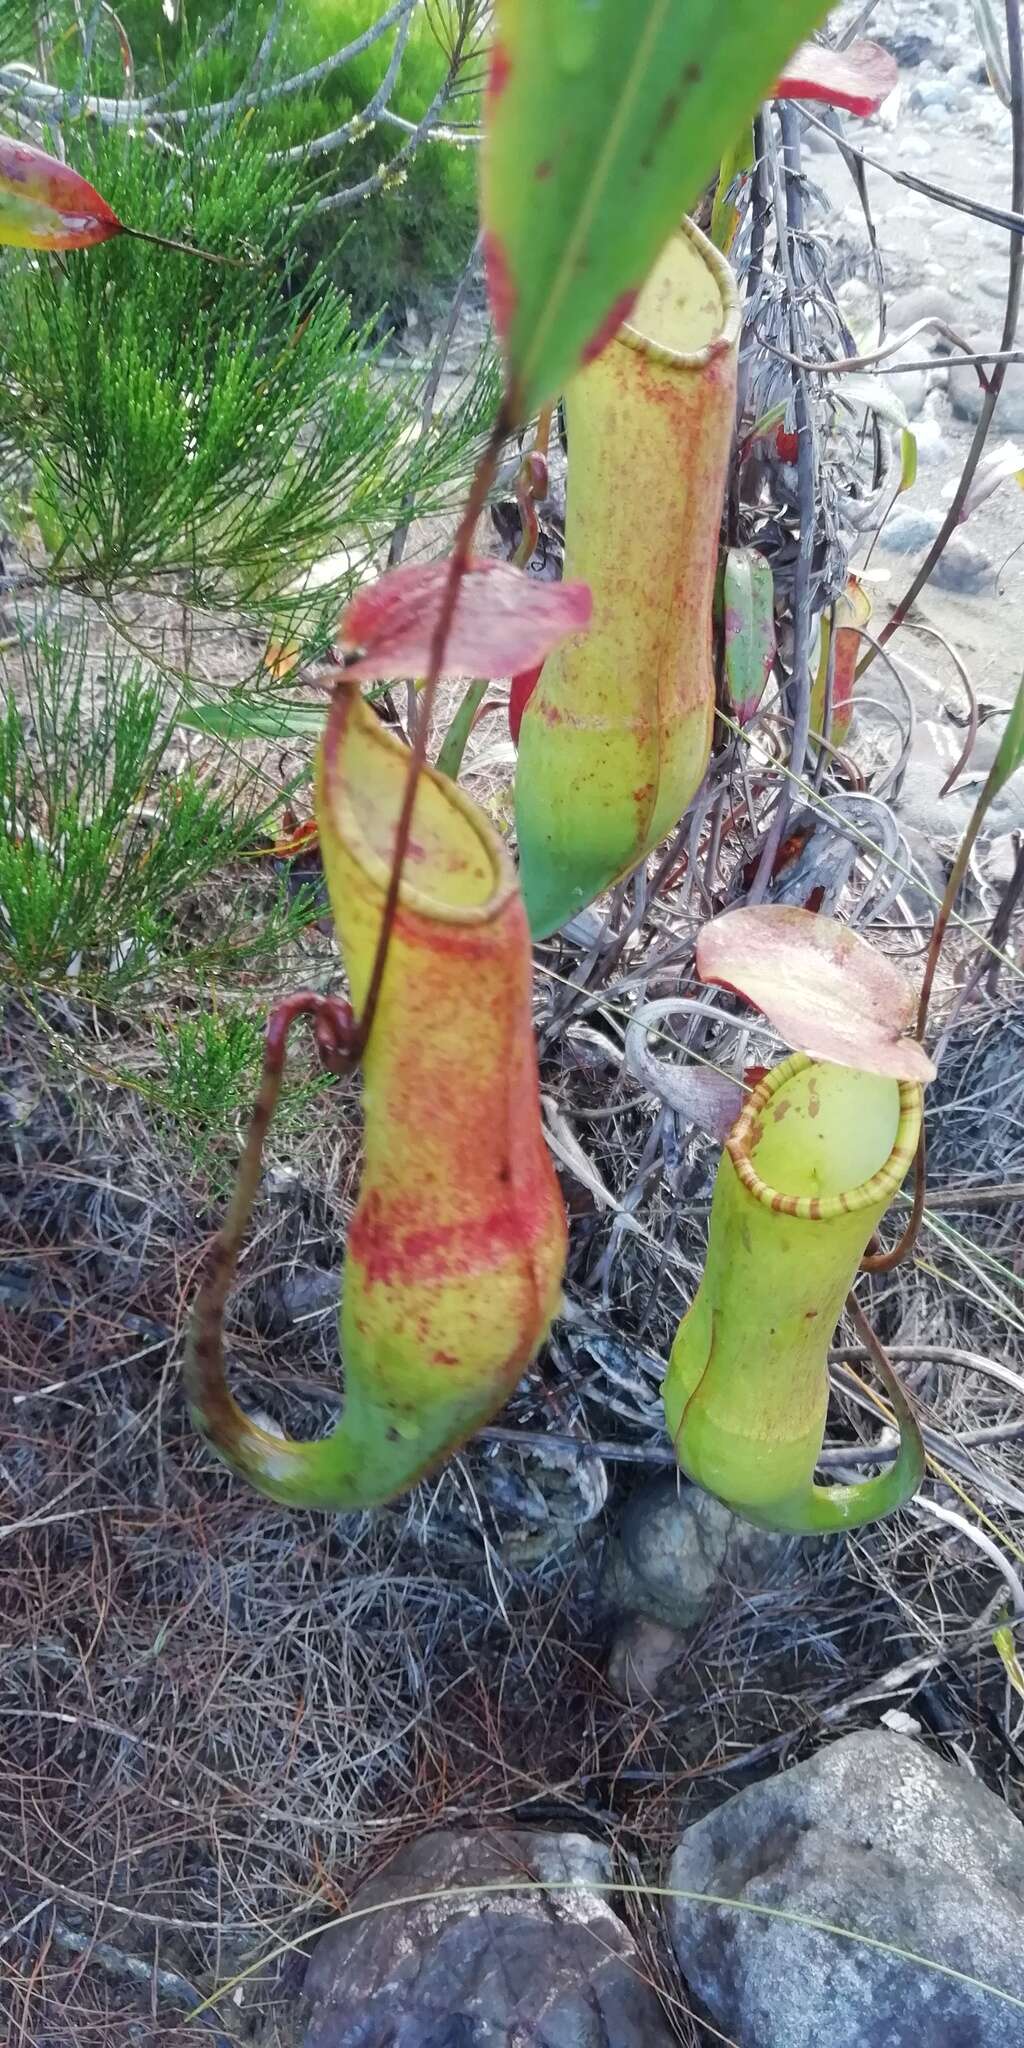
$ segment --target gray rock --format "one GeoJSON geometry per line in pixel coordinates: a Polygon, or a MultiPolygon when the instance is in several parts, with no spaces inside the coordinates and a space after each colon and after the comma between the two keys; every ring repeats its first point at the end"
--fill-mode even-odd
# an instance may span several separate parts
{"type": "Polygon", "coordinates": [[[942,524],[942,514],[907,510],[892,514],[883,527],[881,536],[882,544],[891,552],[901,554],[924,552],[936,538],[942,524]]]}
{"type": "MultiPolygon", "coordinates": [[[[889,305],[887,327],[893,337],[922,320],[941,320],[956,328],[962,326],[967,309],[963,299],[955,297],[948,289],[935,285],[921,285],[895,295],[889,305]]],[[[927,350],[948,351],[949,345],[940,334],[933,333],[920,336],[917,342],[927,350]]]]}
{"type": "Polygon", "coordinates": [[[915,723],[910,755],[895,808],[902,828],[920,835],[927,846],[950,851],[958,842],[970,819],[975,798],[959,783],[944,796],[941,792],[961,749],[962,736],[942,721],[918,718],[915,723]]]}
{"type": "Polygon", "coordinates": [[[990,582],[993,568],[992,559],[985,551],[961,534],[953,533],[933,571],[932,580],[937,587],[962,594],[975,594],[983,590],[990,582]]]}
{"type": "Polygon", "coordinates": [[[927,35],[912,32],[878,37],[896,59],[900,67],[906,69],[915,68],[933,54],[933,42],[927,35]]]}
{"type": "MultiPolygon", "coordinates": [[[[1024,1829],[1003,1804],[965,1771],[945,1764],[906,1737],[878,1729],[849,1736],[788,1772],[738,1794],[685,1832],[669,1872],[671,1886],[812,1917],[926,1957],[1024,2001],[1024,1829]]],[[[748,2048],[970,2048],[1024,2048],[1024,2011],[991,1992],[797,1922],[696,1906],[680,1898],[667,1907],[671,1936],[681,1970],[719,2028],[748,2048]]]]}
{"type": "Polygon", "coordinates": [[[947,77],[940,79],[922,80],[913,86],[908,97],[908,105],[911,110],[919,112],[937,106],[947,110],[953,106],[958,86],[957,80],[947,77]]]}
{"type": "Polygon", "coordinates": [[[1005,304],[1007,292],[1007,277],[1004,269],[995,269],[980,272],[973,278],[974,289],[989,298],[1005,304]]]}
{"type": "Polygon", "coordinates": [[[297,1267],[282,1280],[278,1292],[278,1300],[281,1318],[289,1324],[319,1314],[327,1315],[332,1309],[336,1310],[340,1299],[341,1283],[340,1272],[332,1272],[318,1266],[304,1265],[297,1267]]]}
{"type": "Polygon", "coordinates": [[[626,1618],[616,1633],[609,1655],[606,1674],[609,1687],[613,1694],[629,1706],[649,1706],[652,1702],[667,1701],[672,1697],[671,1675],[685,1655],[688,1638],[684,1632],[635,1614],[626,1618]]]}
{"type": "MultiPolygon", "coordinates": [[[[1024,364],[1009,364],[1006,370],[1006,378],[997,403],[994,418],[996,428],[1007,433],[1024,433],[1024,364]]],[[[957,417],[976,423],[980,416],[984,397],[976,372],[971,366],[953,361],[949,370],[949,394],[953,412],[957,417]]]]}
{"type": "Polygon", "coordinates": [[[703,1491],[670,1477],[643,1487],[629,1500],[608,1550],[601,1589],[607,1605],[620,1614],[642,1616],[675,1631],[692,1628],[708,1610],[721,1587],[763,1583],[796,1549],[793,1538],[754,1528],[703,1491]]]}
{"type": "Polygon", "coordinates": [[[574,1887],[546,1892],[481,1892],[465,1900],[437,1896],[372,1914],[322,1936],[307,1972],[305,1989],[312,2006],[303,2048],[670,2048],[673,2040],[632,1938],[596,1885],[612,1882],[609,1851],[580,1835],[513,1829],[480,1833],[433,1833],[412,1843],[352,1901],[356,1910],[453,1888],[539,1881],[574,1887]]]}
{"type": "Polygon", "coordinates": [[[902,400],[908,418],[911,422],[919,419],[923,412],[928,390],[927,373],[918,368],[901,373],[896,384],[897,392],[902,400]]]}

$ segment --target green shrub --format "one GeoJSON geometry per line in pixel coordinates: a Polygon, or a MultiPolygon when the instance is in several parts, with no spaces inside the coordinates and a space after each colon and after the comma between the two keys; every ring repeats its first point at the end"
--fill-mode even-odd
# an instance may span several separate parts
{"type": "Polygon", "coordinates": [[[316,913],[308,891],[290,900],[283,886],[269,889],[245,858],[267,814],[251,783],[225,796],[216,777],[174,771],[166,759],[174,725],[159,692],[137,667],[108,657],[96,669],[83,636],[62,627],[59,619],[38,627],[0,667],[6,709],[0,722],[0,981],[29,990],[62,988],[114,1005],[152,984],[235,970],[273,957],[316,913]],[[220,883],[216,916],[198,894],[213,877],[220,883]]]}
{"type": "MultiPolygon", "coordinates": [[[[443,141],[427,141],[404,164],[395,184],[349,210],[327,213],[310,222],[303,237],[312,261],[325,262],[348,294],[358,322],[433,294],[450,284],[468,258],[476,230],[476,151],[443,141]]],[[[251,115],[253,130],[268,151],[299,147],[340,128],[369,103],[385,75],[394,39],[390,32],[317,85],[257,107],[251,115]]],[[[386,10],[389,0],[288,0],[260,85],[265,86],[308,70],[353,40],[386,10]]],[[[139,90],[157,89],[180,77],[227,11],[227,0],[184,4],[177,23],[169,25],[157,0],[129,0],[119,10],[135,57],[139,90]]],[[[449,69],[449,53],[466,0],[428,0],[414,17],[389,105],[395,114],[414,123],[427,111],[449,69]]],[[[272,0],[239,0],[230,34],[210,48],[190,78],[190,90],[213,102],[229,99],[249,83],[274,10],[272,0]]],[[[371,177],[398,153],[407,136],[400,128],[380,122],[344,148],[311,161],[306,180],[320,194],[337,192],[371,177]]],[[[460,97],[448,116],[460,124],[473,119],[477,110],[475,88],[480,61],[471,35],[460,97]]],[[[118,52],[110,39],[104,44],[103,89],[124,92],[118,52]]],[[[67,59],[69,84],[75,41],[69,37],[67,59]]]]}
{"type": "Polygon", "coordinates": [[[223,601],[227,578],[234,603],[265,602],[321,556],[397,524],[410,493],[420,511],[441,509],[464,476],[491,393],[489,383],[419,439],[420,382],[381,376],[340,295],[313,273],[282,297],[282,282],[293,278],[295,234],[307,217],[297,166],[266,167],[263,146],[244,123],[232,130],[226,146],[210,151],[198,123],[181,134],[171,162],[122,128],[105,130],[80,123],[65,128],[69,159],[91,178],[128,223],[244,257],[237,267],[219,267],[122,238],[58,262],[39,263],[14,251],[0,256],[0,310],[4,339],[0,397],[0,447],[36,477],[34,509],[53,557],[50,568],[108,591],[172,579],[198,602],[223,601]]]}

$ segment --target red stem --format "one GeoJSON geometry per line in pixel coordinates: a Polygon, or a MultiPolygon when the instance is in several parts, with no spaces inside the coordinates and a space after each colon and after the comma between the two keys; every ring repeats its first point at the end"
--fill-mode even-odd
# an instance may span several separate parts
{"type": "Polygon", "coordinates": [[[497,470],[499,457],[512,423],[508,398],[504,399],[473,478],[448,565],[448,574],[431,642],[428,668],[396,833],[390,875],[375,956],[364,1007],[355,1030],[355,1052],[361,1056],[370,1037],[380,993],[401,886],[403,868],[409,842],[418,781],[424,762],[433,706],[461,584],[468,568],[474,532],[497,470]]]}

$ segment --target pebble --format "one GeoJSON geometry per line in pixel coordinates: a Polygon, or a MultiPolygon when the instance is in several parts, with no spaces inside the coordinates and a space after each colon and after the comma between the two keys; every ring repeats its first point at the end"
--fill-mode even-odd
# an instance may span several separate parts
{"type": "Polygon", "coordinates": [[[938,420],[924,412],[915,420],[914,429],[919,465],[934,465],[944,460],[950,451],[950,445],[938,420]]]}
{"type": "Polygon", "coordinates": [[[934,54],[934,47],[931,38],[923,34],[912,32],[879,38],[895,58],[901,69],[911,69],[919,66],[934,54]]]}
{"type": "Polygon", "coordinates": [[[662,1699],[671,1700],[670,1673],[679,1665],[687,1650],[688,1638],[685,1633],[637,1614],[629,1617],[621,1624],[610,1650],[606,1674],[609,1690],[628,1706],[647,1706],[662,1699]]]}
{"type": "MultiPolygon", "coordinates": [[[[895,335],[923,320],[942,320],[954,327],[962,325],[967,311],[964,299],[956,297],[946,284],[935,282],[916,286],[893,296],[888,309],[888,328],[895,335]]],[[[942,335],[934,330],[914,339],[926,351],[947,352],[949,345],[942,335]]]]}
{"type": "MultiPolygon", "coordinates": [[[[994,419],[996,430],[1011,434],[1024,433],[1024,364],[1010,364],[1007,369],[1004,383],[997,403],[994,419]]],[[[952,409],[955,416],[976,423],[980,417],[984,396],[974,368],[969,365],[953,362],[949,371],[949,387],[952,409]]]]}
{"type": "Polygon", "coordinates": [[[961,534],[954,534],[946,545],[933,573],[932,579],[936,586],[956,594],[971,595],[979,593],[989,585],[993,567],[992,558],[984,550],[961,534]]]}
{"type": "Polygon", "coordinates": [[[906,510],[894,513],[888,520],[881,532],[882,543],[890,552],[902,554],[922,552],[930,546],[939,533],[942,523],[942,515],[938,513],[906,510]]]}
{"type": "MultiPolygon", "coordinates": [[[[603,1605],[621,1621],[641,1617],[669,1631],[686,1631],[703,1619],[723,1586],[762,1584],[797,1555],[797,1548],[788,1538],[752,1527],[705,1492],[673,1477],[647,1482],[629,1499],[607,1549],[602,1580],[603,1605]]],[[[628,1639],[621,1656],[629,1654],[628,1639]]]]}

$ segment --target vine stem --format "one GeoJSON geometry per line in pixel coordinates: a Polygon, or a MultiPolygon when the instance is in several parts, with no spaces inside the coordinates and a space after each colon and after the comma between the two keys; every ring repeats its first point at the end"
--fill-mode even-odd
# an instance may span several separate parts
{"type": "Polygon", "coordinates": [[[223,1352],[223,1318],[260,1181],[264,1145],[280,1094],[290,1030],[298,1017],[309,1016],[323,1064],[336,1075],[350,1072],[356,1061],[355,1029],[349,1004],[304,989],[275,1006],[266,1028],[262,1074],[228,1211],[205,1256],[203,1277],[186,1347],[185,1374],[189,1396],[209,1423],[220,1431],[218,1441],[233,1442],[238,1436],[238,1415],[228,1389],[223,1352]]]}
{"type": "Polygon", "coordinates": [[[182,253],[221,267],[248,269],[265,267],[245,259],[207,250],[200,247],[120,223],[120,232],[132,239],[177,253],[182,253]]]}
{"type": "Polygon", "coordinates": [[[449,560],[448,573],[430,645],[429,662],[396,832],[388,885],[371,975],[363,1010],[355,1028],[354,1055],[361,1058],[371,1034],[384,975],[410,837],[419,778],[424,765],[432,711],[459,592],[469,566],[473,535],[497,471],[501,452],[513,423],[513,408],[506,393],[475,472],[449,560]]]}

